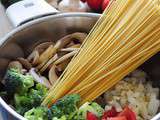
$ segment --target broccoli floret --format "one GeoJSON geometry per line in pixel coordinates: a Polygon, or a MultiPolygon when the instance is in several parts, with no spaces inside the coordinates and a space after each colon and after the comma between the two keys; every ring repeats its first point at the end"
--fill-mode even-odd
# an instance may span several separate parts
{"type": "Polygon", "coordinates": [[[36,107],[38,108],[33,108],[25,113],[24,117],[28,120],[48,120],[48,108],[46,107],[36,107]]]}
{"type": "Polygon", "coordinates": [[[78,111],[74,111],[76,112],[70,113],[70,115],[64,115],[59,118],[57,117],[53,117],[52,120],[84,120],[86,119],[82,119],[78,117],[78,111]]]}
{"type": "Polygon", "coordinates": [[[22,115],[27,111],[34,107],[38,107],[41,103],[44,97],[48,90],[46,87],[40,84],[36,84],[36,86],[34,90],[33,88],[27,93],[22,94],[24,95],[15,94],[14,97],[15,109],[16,107],[17,112],[21,114],[22,115]]]}
{"type": "Polygon", "coordinates": [[[80,100],[80,96],[77,94],[73,94],[65,96],[56,102],[50,109],[51,112],[53,117],[61,118],[61,116],[70,116],[70,114],[71,114],[78,110],[77,107],[77,105],[80,100]]]}
{"type": "Polygon", "coordinates": [[[14,97],[14,105],[16,109],[17,112],[22,115],[27,111],[31,109],[33,107],[32,104],[33,106],[33,101],[28,95],[28,94],[21,95],[15,94],[14,97]]]}
{"type": "Polygon", "coordinates": [[[95,102],[92,102],[91,104],[92,108],[96,111],[96,115],[99,117],[103,115],[104,110],[100,105],[95,102]]]}
{"type": "Polygon", "coordinates": [[[45,86],[39,83],[37,85],[36,83],[36,88],[35,89],[31,89],[29,93],[30,98],[33,100],[33,106],[35,107],[41,104],[42,101],[45,95],[47,94],[48,90],[45,86]]]}
{"type": "Polygon", "coordinates": [[[79,115],[78,113],[79,117],[78,115],[79,118],[84,118],[85,120],[87,112],[88,111],[94,113],[96,116],[101,117],[103,113],[104,110],[103,109],[101,106],[94,102],[90,103],[88,102],[84,104],[79,108],[79,115]]]}
{"type": "Polygon", "coordinates": [[[30,75],[23,75],[20,71],[19,69],[11,68],[12,69],[8,69],[6,74],[4,78],[5,80],[5,86],[6,90],[9,95],[14,95],[12,94],[17,93],[21,94],[19,93],[24,93],[30,88],[33,86],[34,86],[34,80],[32,76],[30,75]]]}

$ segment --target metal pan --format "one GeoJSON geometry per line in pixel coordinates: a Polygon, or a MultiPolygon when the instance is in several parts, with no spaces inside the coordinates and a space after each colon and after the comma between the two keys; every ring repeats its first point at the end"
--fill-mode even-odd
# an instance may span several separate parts
{"type": "MultiPolygon", "coordinates": [[[[29,22],[18,27],[12,31],[3,38],[0,41],[0,77],[2,81],[2,79],[4,74],[7,66],[9,61],[16,58],[17,57],[23,57],[28,55],[32,50],[37,43],[39,43],[50,40],[56,41],[67,34],[72,33],[77,31],[88,32],[89,32],[95,23],[98,19],[100,15],[99,14],[89,13],[61,13],[61,14],[46,16],[48,17],[39,18],[35,20],[29,22]]],[[[160,87],[160,63],[159,65],[160,58],[160,54],[158,53],[149,60],[142,65],[141,68],[150,75],[151,80],[153,80],[154,85],[160,87]]],[[[7,103],[7,101],[4,101],[1,97],[0,100],[0,107],[2,115],[3,120],[26,120],[22,116],[15,112],[7,103]]],[[[158,114],[151,120],[160,120],[160,114],[158,114]]]]}

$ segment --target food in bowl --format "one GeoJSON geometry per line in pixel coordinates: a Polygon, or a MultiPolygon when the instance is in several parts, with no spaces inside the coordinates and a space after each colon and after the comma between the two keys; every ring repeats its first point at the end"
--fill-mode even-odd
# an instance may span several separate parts
{"type": "Polygon", "coordinates": [[[50,87],[56,83],[56,82],[80,47],[80,46],[87,35],[86,33],[77,32],[66,36],[59,40],[55,43],[51,41],[46,42],[36,45],[35,46],[32,52],[28,57],[24,58],[18,58],[9,63],[8,68],[4,77],[3,85],[5,91],[1,91],[1,96],[5,99],[9,99],[9,102],[18,113],[22,115],[29,120],[144,120],[148,120],[152,118],[158,111],[160,103],[159,98],[159,88],[154,88],[148,78],[147,74],[141,70],[137,70],[133,72],[127,76],[115,86],[111,89],[92,102],[88,102],[82,105],[79,105],[80,97],[78,94],[74,94],[68,95],[62,98],[49,108],[45,106],[41,106],[42,101],[46,95],[50,87]]]}

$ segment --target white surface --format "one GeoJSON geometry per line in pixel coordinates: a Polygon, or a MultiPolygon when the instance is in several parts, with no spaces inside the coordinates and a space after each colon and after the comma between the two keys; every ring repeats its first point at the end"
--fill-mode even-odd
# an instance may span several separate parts
{"type": "Polygon", "coordinates": [[[9,21],[5,13],[5,9],[4,8],[1,4],[0,2],[0,39],[2,37],[12,29],[11,23],[9,21]]]}
{"type": "Polygon", "coordinates": [[[50,5],[44,0],[25,0],[18,2],[14,4],[7,8],[6,13],[9,18],[14,26],[15,27],[19,26],[20,24],[32,19],[46,15],[57,13],[58,11],[50,5]]]}

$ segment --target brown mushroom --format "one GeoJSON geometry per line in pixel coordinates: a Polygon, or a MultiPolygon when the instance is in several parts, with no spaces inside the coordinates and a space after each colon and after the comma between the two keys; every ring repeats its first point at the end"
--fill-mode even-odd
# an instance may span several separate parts
{"type": "Polygon", "coordinates": [[[60,64],[66,60],[74,56],[78,51],[74,51],[72,52],[71,52],[61,57],[53,63],[56,65],[59,65],[60,64]]]}
{"type": "Polygon", "coordinates": [[[57,81],[58,77],[56,73],[56,65],[53,64],[50,70],[49,71],[49,76],[48,74],[49,78],[49,82],[50,81],[52,85],[57,81]]]}
{"type": "Polygon", "coordinates": [[[73,33],[65,36],[59,40],[58,40],[56,44],[55,43],[56,48],[60,48],[59,49],[63,48],[76,39],[77,41],[78,39],[81,44],[86,37],[88,35],[86,33],[76,32],[77,33],[73,33]]]}
{"type": "Polygon", "coordinates": [[[55,44],[55,46],[51,45],[40,55],[39,59],[39,63],[43,63],[44,61],[48,61],[51,57],[55,55],[57,51],[57,48],[55,44]]]}
{"type": "Polygon", "coordinates": [[[24,67],[25,68],[28,70],[30,70],[32,67],[31,63],[29,63],[29,61],[27,59],[21,58],[16,59],[21,63],[24,67]]]}
{"type": "Polygon", "coordinates": [[[23,68],[22,64],[18,61],[13,61],[9,63],[8,68],[16,68],[20,70],[24,69],[23,68]]]}
{"type": "Polygon", "coordinates": [[[68,52],[77,51],[80,49],[78,48],[64,48],[59,51],[65,52],[68,52]]]}
{"type": "Polygon", "coordinates": [[[69,47],[71,48],[80,48],[81,44],[75,44],[71,46],[69,47]]]}
{"type": "Polygon", "coordinates": [[[28,56],[27,60],[31,63],[33,64],[31,65],[34,65],[38,64],[39,60],[39,52],[36,50],[35,50],[28,56]]]}
{"type": "Polygon", "coordinates": [[[74,45],[76,44],[72,41],[67,45],[66,44],[66,48],[69,47],[73,46],[74,45]]]}
{"type": "Polygon", "coordinates": [[[61,63],[62,64],[57,65],[57,70],[62,73],[66,68],[71,60],[71,58],[70,58],[66,60],[61,63]]]}
{"type": "Polygon", "coordinates": [[[40,54],[44,52],[50,45],[54,45],[54,43],[52,42],[44,42],[36,46],[34,50],[38,51],[39,53],[40,54]]]}
{"type": "Polygon", "coordinates": [[[85,33],[80,32],[76,32],[72,34],[72,38],[76,39],[81,43],[84,41],[87,36],[87,34],[85,33]]]}
{"type": "Polygon", "coordinates": [[[48,61],[46,60],[44,61],[37,66],[36,65],[36,69],[40,70],[48,61]]]}
{"type": "Polygon", "coordinates": [[[39,60],[39,64],[37,68],[37,69],[41,69],[48,61],[52,56],[54,56],[59,49],[62,48],[71,41],[70,36],[71,38],[71,35],[67,35],[69,36],[66,36],[59,40],[57,42],[54,46],[52,45],[51,45],[40,55],[39,60]]]}
{"type": "MultiPolygon", "coordinates": [[[[55,45],[53,45],[55,46],[51,45],[40,55],[38,63],[39,65],[38,64],[37,69],[40,69],[40,72],[43,72],[51,63],[52,61],[53,63],[53,59],[51,59],[61,48],[63,52],[71,52],[72,53],[67,53],[67,55],[62,56],[64,57],[59,57],[61,58],[57,61],[55,62],[61,62],[62,60],[62,62],[71,57],[76,53],[71,51],[76,51],[80,50],[75,48],[80,47],[80,44],[74,45],[72,45],[72,48],[68,48],[62,49],[63,48],[68,44],[71,42],[73,42],[74,39],[79,39],[81,43],[83,40],[84,38],[85,40],[85,36],[86,34],[85,33],[81,33],[77,32],[77,33],[70,34],[64,37],[57,41],[55,45]]],[[[42,47],[44,45],[45,47],[44,43],[43,45],[41,44],[42,47]]],[[[48,45],[47,42],[46,44],[48,45]]],[[[63,54],[65,53],[61,53],[63,54]]]]}
{"type": "Polygon", "coordinates": [[[44,66],[40,69],[40,73],[44,72],[50,65],[58,59],[58,55],[57,54],[53,56],[44,66]]]}

